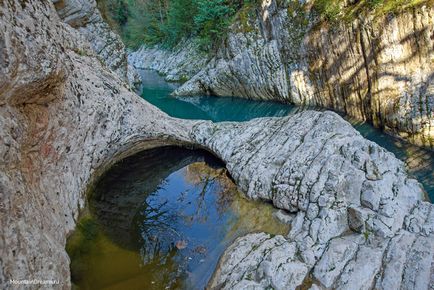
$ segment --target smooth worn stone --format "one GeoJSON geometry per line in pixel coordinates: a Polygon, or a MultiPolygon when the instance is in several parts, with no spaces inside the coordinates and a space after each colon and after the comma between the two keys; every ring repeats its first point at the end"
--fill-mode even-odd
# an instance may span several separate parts
{"type": "MultiPolygon", "coordinates": [[[[333,112],[308,111],[281,118],[261,118],[242,123],[181,120],[171,118],[130,91],[126,84],[101,61],[79,29],[71,27],[83,25],[84,20],[72,21],[82,7],[74,6],[64,15],[70,15],[71,25],[62,20],[51,1],[0,1],[0,89],[0,181],[0,289],[14,289],[10,279],[60,280],[60,284],[43,286],[55,289],[71,289],[70,260],[65,250],[66,239],[74,229],[81,209],[85,205],[87,191],[101,175],[116,162],[142,150],[171,145],[206,149],[222,160],[240,189],[248,198],[269,201],[277,207],[295,213],[288,236],[272,236],[266,233],[249,234],[236,240],[225,252],[210,282],[210,288],[237,289],[294,289],[300,286],[309,287],[309,279],[317,272],[322,281],[314,281],[319,288],[332,284],[331,288],[365,289],[377,284],[380,289],[387,289],[392,278],[404,289],[429,289],[433,284],[432,268],[434,257],[434,206],[424,201],[424,193],[419,183],[407,175],[404,164],[378,145],[365,139],[347,122],[333,112]],[[378,209],[370,203],[362,203],[361,195],[367,184],[380,201],[378,209]],[[342,241],[353,236],[361,244],[353,256],[352,245],[341,245],[342,241]],[[371,164],[381,178],[371,178],[366,172],[366,162],[371,164]],[[350,259],[344,267],[334,258],[350,259]],[[401,249],[408,245],[407,254],[403,259],[401,249]],[[388,260],[400,277],[384,263],[388,260]],[[340,267],[332,269],[332,262],[340,267]]],[[[265,53],[276,52],[275,48],[270,47],[265,53]]]]}
{"type": "MultiPolygon", "coordinates": [[[[212,58],[198,57],[195,49],[179,47],[172,52],[156,48],[152,49],[143,48],[134,54],[134,64],[156,58],[156,62],[149,66],[167,74],[173,79],[187,73],[189,80],[175,91],[175,95],[203,95],[232,96],[262,100],[273,100],[301,105],[318,106],[342,112],[358,120],[367,121],[415,144],[434,149],[434,91],[433,80],[434,62],[433,38],[434,6],[424,2],[412,9],[403,9],[392,14],[380,15],[373,13],[361,13],[349,22],[340,20],[331,25],[318,16],[313,1],[298,0],[290,1],[264,0],[259,2],[255,13],[247,13],[246,19],[236,21],[231,25],[226,39],[212,58]]],[[[369,179],[375,180],[382,177],[371,164],[367,163],[366,173],[369,179]]],[[[340,1],[340,6],[357,5],[356,1],[340,1]]]]}
{"type": "MultiPolygon", "coordinates": [[[[128,83],[132,89],[136,87],[141,83],[140,77],[134,67],[128,64],[126,48],[119,35],[113,32],[103,18],[100,12],[97,8],[97,4],[95,0],[69,0],[53,1],[61,19],[79,31],[82,36],[90,43],[91,47],[102,61],[124,81],[128,83]]],[[[84,51],[79,51],[79,53],[84,54],[84,51]]]]}
{"type": "Polygon", "coordinates": [[[281,222],[285,224],[291,224],[295,216],[294,214],[291,214],[286,211],[282,210],[279,210],[274,213],[273,212],[273,216],[281,222]]]}

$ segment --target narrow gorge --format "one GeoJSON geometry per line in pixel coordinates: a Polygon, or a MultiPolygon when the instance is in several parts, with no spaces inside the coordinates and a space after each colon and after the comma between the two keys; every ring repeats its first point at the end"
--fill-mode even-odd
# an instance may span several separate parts
{"type": "MultiPolygon", "coordinates": [[[[125,48],[131,40],[122,27],[114,26],[103,1],[85,0],[0,1],[0,289],[400,289],[434,289],[434,205],[429,201],[434,199],[433,109],[434,105],[434,23],[432,2],[423,1],[399,12],[382,15],[359,15],[347,22],[326,23],[312,1],[241,1],[239,10],[218,8],[219,13],[232,13],[226,36],[204,52],[204,29],[196,32],[202,43],[184,37],[171,47],[156,43],[125,48]],[[154,228],[146,211],[160,206],[180,224],[170,221],[161,228],[154,228]],[[96,280],[101,273],[121,272],[129,268],[136,270],[111,284],[96,280]],[[84,237],[84,246],[108,250],[108,261],[91,255],[78,241],[84,237]],[[130,244],[137,234],[149,233],[144,245],[130,244]],[[154,266],[148,260],[161,253],[166,261],[154,266]],[[134,258],[127,260],[115,259],[119,252],[134,258]],[[159,71],[169,83],[144,68],[159,71]],[[212,236],[214,248],[202,246],[212,236]],[[382,128],[389,136],[367,124],[382,128]],[[186,208],[194,212],[191,217],[185,213],[186,208]],[[89,238],[97,232],[100,240],[89,238]],[[100,269],[89,269],[100,262],[100,269]],[[184,269],[177,259],[188,265],[184,269]],[[84,255],[88,260],[75,260],[84,255]]],[[[223,6],[232,1],[196,1],[199,8],[212,3],[223,6]]],[[[357,5],[360,1],[341,1],[343,11],[357,5]]],[[[201,24],[202,18],[195,16],[194,21],[201,24]]]]}
{"type": "Polygon", "coordinates": [[[434,41],[434,14],[432,1],[417,1],[421,6],[398,13],[381,16],[363,13],[363,1],[341,1],[344,7],[342,13],[354,14],[351,18],[337,23],[324,21],[313,7],[315,1],[271,1],[263,1],[257,8],[247,7],[232,25],[224,43],[212,57],[200,57],[197,47],[182,43],[172,52],[154,48],[142,48],[130,56],[132,64],[137,67],[155,69],[167,75],[167,80],[188,79],[174,94],[179,95],[193,95],[208,94],[222,96],[233,96],[263,100],[275,100],[299,105],[328,108],[371,123],[415,144],[432,148],[434,143],[433,106],[434,98],[433,77],[434,41]]]}

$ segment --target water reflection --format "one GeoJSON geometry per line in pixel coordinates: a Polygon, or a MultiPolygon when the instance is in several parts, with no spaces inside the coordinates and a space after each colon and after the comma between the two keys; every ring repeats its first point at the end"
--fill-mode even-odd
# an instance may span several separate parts
{"type": "Polygon", "coordinates": [[[90,199],[89,213],[80,223],[76,232],[69,241],[67,249],[72,261],[71,270],[74,283],[84,289],[203,289],[212,274],[219,257],[230,242],[237,237],[250,232],[263,231],[275,234],[287,234],[289,227],[278,222],[272,215],[275,210],[270,205],[259,202],[248,201],[243,198],[221,164],[206,152],[167,147],[144,152],[124,160],[102,177],[90,199]]]}
{"type": "MultiPolygon", "coordinates": [[[[178,85],[165,82],[163,78],[153,71],[143,70],[141,72],[144,83],[142,90],[142,97],[170,115],[175,117],[187,119],[202,119],[211,120],[216,122],[227,121],[245,121],[260,117],[268,117],[273,116],[278,117],[296,113],[303,109],[292,105],[273,102],[255,101],[238,98],[201,96],[195,97],[171,97],[170,94],[178,85]]],[[[347,117],[344,117],[366,138],[377,143],[381,146],[392,152],[400,159],[406,163],[409,173],[421,182],[425,189],[430,200],[434,202],[434,152],[410,144],[402,140],[386,134],[366,123],[362,123],[347,117]]]]}

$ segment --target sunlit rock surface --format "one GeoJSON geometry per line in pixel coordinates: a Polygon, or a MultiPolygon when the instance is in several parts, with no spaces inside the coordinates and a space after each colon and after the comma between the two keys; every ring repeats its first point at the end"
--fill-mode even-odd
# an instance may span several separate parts
{"type": "Polygon", "coordinates": [[[309,111],[284,118],[263,118],[244,123],[219,123],[179,120],[170,118],[129,91],[125,84],[104,65],[82,35],[59,18],[52,1],[27,1],[0,1],[0,141],[0,289],[11,289],[10,279],[60,280],[53,288],[70,289],[69,258],[65,251],[66,236],[74,229],[79,210],[84,205],[86,188],[114,162],[140,150],[163,145],[184,145],[204,147],[222,159],[242,191],[250,198],[269,200],[277,207],[296,213],[289,236],[269,237],[266,233],[240,238],[226,253],[210,285],[244,288],[264,288],[271,285],[277,289],[293,288],[303,283],[344,288],[363,289],[371,287],[390,289],[400,286],[405,289],[425,289],[433,285],[433,205],[422,201],[423,193],[418,183],[407,176],[402,163],[382,148],[364,139],[346,122],[334,113],[309,111]]]}
{"type": "MultiPolygon", "coordinates": [[[[342,22],[331,24],[320,22],[315,12],[311,8],[313,1],[296,0],[288,1],[264,0],[258,8],[240,21],[235,22],[231,27],[227,38],[222,44],[216,55],[187,82],[176,91],[175,95],[196,95],[207,94],[221,96],[233,96],[264,100],[275,100],[290,103],[330,108],[361,120],[366,120],[377,126],[418,145],[434,149],[434,88],[433,84],[434,61],[434,12],[431,1],[422,1],[420,7],[403,12],[382,16],[361,14],[350,23],[342,22]]],[[[177,63],[188,64],[181,69],[197,72],[189,67],[188,60],[197,56],[195,50],[185,48],[180,52],[171,53],[166,51],[144,50],[137,52],[135,58],[150,59],[155,55],[164,55],[166,59],[176,57],[176,63],[165,61],[151,67],[163,72],[168,70],[177,72],[177,63]]]]}
{"type": "Polygon", "coordinates": [[[226,162],[228,170],[242,190],[251,198],[271,201],[277,207],[296,213],[291,231],[287,237],[252,234],[239,239],[226,251],[210,284],[211,289],[292,289],[302,284],[306,286],[313,281],[321,288],[344,289],[369,289],[373,287],[381,289],[431,289],[434,285],[433,269],[434,257],[434,206],[423,201],[423,191],[417,181],[408,177],[403,164],[390,153],[364,138],[335,113],[307,111],[289,117],[281,118],[263,118],[244,123],[201,124],[194,127],[194,138],[200,143],[204,144],[226,162]]]}
{"type": "Polygon", "coordinates": [[[103,62],[123,80],[126,81],[133,87],[140,83],[140,77],[134,68],[128,65],[126,49],[119,35],[113,32],[107,23],[103,19],[99,11],[95,0],[52,0],[62,20],[78,30],[83,37],[90,43],[92,48],[103,62]]]}
{"type": "Polygon", "coordinates": [[[9,279],[22,279],[59,280],[61,285],[56,288],[70,288],[69,258],[64,250],[67,234],[74,229],[79,209],[85,202],[84,194],[93,177],[97,177],[106,166],[125,155],[142,149],[164,144],[180,144],[189,140],[190,122],[173,120],[129,91],[124,83],[99,61],[97,54],[78,32],[60,19],[51,1],[24,1],[0,1],[0,141],[0,289],[10,288],[9,279]]]}

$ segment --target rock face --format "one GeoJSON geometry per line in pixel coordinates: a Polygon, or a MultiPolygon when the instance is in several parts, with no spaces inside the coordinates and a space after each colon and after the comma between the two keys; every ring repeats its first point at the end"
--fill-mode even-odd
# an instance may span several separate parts
{"type": "Polygon", "coordinates": [[[194,138],[214,152],[224,161],[237,184],[251,198],[271,201],[275,206],[297,214],[292,222],[292,229],[287,237],[253,234],[240,238],[226,251],[214,276],[209,285],[210,289],[294,289],[298,286],[339,289],[431,289],[434,285],[434,206],[423,201],[423,191],[416,181],[406,175],[403,163],[374,143],[366,140],[349,125],[334,113],[308,111],[284,118],[257,119],[246,123],[200,124],[193,128],[194,138]]]}
{"type": "Polygon", "coordinates": [[[157,71],[165,76],[166,81],[177,82],[182,82],[191,78],[199,72],[207,63],[208,57],[205,53],[201,52],[193,41],[184,40],[171,51],[165,50],[158,47],[143,47],[136,51],[129,54],[128,59],[129,62],[133,67],[141,69],[152,69],[157,71]]]}
{"type": "Polygon", "coordinates": [[[61,284],[54,287],[70,289],[69,259],[64,249],[67,234],[74,229],[79,209],[85,202],[85,192],[94,177],[113,161],[135,151],[165,144],[182,144],[189,140],[190,122],[179,122],[170,118],[129,91],[124,83],[103,64],[86,40],[74,29],[59,18],[50,0],[25,2],[18,1],[0,1],[0,115],[0,288],[5,289],[17,287],[10,285],[9,279],[21,279],[59,280],[61,284]]]}
{"type": "MultiPolygon", "coordinates": [[[[325,107],[347,114],[360,120],[366,120],[394,134],[407,139],[415,144],[434,148],[434,77],[434,8],[427,5],[393,15],[377,17],[373,15],[360,15],[350,23],[328,24],[320,21],[311,7],[313,1],[296,0],[288,1],[263,0],[260,8],[247,19],[233,24],[227,39],[218,52],[199,72],[174,93],[178,95],[189,95],[208,94],[220,96],[236,96],[255,99],[280,101],[304,105],[325,107]]],[[[165,61],[155,68],[160,71],[165,69],[165,61]]],[[[187,50],[185,56],[187,60],[195,53],[187,50]]],[[[142,55],[154,55],[158,52],[142,51],[142,55]]]]}
{"type": "Polygon", "coordinates": [[[126,49],[120,37],[112,31],[108,24],[104,21],[97,7],[95,0],[52,0],[62,20],[78,30],[83,37],[90,43],[92,48],[98,55],[103,62],[123,80],[128,82],[131,87],[135,87],[140,82],[140,78],[134,68],[128,65],[126,49]]]}
{"type": "Polygon", "coordinates": [[[422,190],[416,181],[408,178],[400,161],[380,147],[364,139],[347,123],[334,113],[309,111],[289,117],[257,119],[246,123],[214,123],[173,119],[130,92],[124,83],[108,69],[78,31],[60,19],[51,0],[27,1],[0,1],[0,141],[0,287],[4,289],[14,288],[10,280],[59,280],[52,288],[70,289],[69,259],[65,251],[66,236],[74,229],[79,210],[84,205],[86,189],[113,163],[138,151],[164,145],[196,146],[211,151],[225,161],[233,177],[249,198],[271,200],[278,207],[296,213],[289,237],[271,237],[265,233],[242,237],[226,252],[210,286],[262,288],[272,285],[277,289],[287,289],[311,281],[308,274],[314,275],[319,288],[331,285],[342,288],[366,289],[374,286],[381,289],[393,289],[400,285],[406,289],[423,289],[433,285],[433,250],[434,211],[432,205],[422,201],[422,190]]]}

